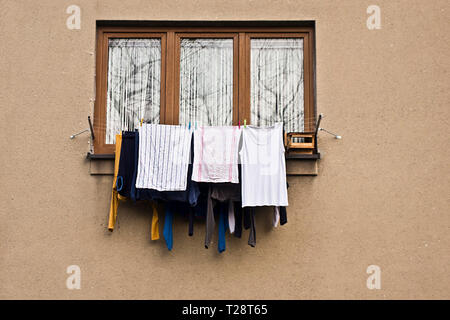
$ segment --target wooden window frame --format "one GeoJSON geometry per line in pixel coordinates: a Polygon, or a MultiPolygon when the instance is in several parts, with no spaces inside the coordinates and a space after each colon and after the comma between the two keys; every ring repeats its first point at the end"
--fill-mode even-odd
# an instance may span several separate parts
{"type": "Polygon", "coordinates": [[[94,129],[96,138],[94,141],[94,153],[99,154],[113,154],[115,150],[115,144],[105,144],[106,128],[107,91],[108,75],[108,49],[109,39],[120,38],[139,38],[160,39],[161,43],[161,63],[160,104],[160,123],[165,123],[165,98],[166,54],[166,34],[159,32],[145,32],[147,33],[127,31],[125,29],[124,32],[102,32],[97,42],[97,51],[96,96],[94,112],[94,129]]]}
{"type": "Polygon", "coordinates": [[[180,44],[182,38],[233,38],[233,125],[243,124],[245,118],[248,124],[251,124],[250,95],[250,38],[303,38],[304,78],[304,112],[305,124],[304,131],[314,131],[314,126],[311,120],[316,118],[315,110],[314,57],[314,27],[157,27],[153,26],[145,27],[123,27],[97,26],[96,62],[96,97],[94,109],[94,129],[95,133],[94,148],[94,154],[114,154],[114,144],[105,144],[108,64],[108,43],[110,38],[159,38],[161,42],[161,84],[160,107],[160,124],[179,124],[180,44]]]}

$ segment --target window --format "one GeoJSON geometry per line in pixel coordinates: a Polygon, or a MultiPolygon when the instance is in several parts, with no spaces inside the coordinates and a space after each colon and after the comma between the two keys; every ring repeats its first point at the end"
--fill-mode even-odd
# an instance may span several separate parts
{"type": "Polygon", "coordinates": [[[160,39],[121,39],[113,38],[108,40],[108,62],[107,85],[106,118],[106,133],[105,144],[111,144],[115,143],[115,134],[123,130],[133,130],[139,124],[139,119],[143,118],[155,123],[159,123],[160,104],[161,72],[161,43],[160,39]]]}
{"type": "Polygon", "coordinates": [[[133,130],[138,127],[141,120],[152,123],[193,125],[235,125],[244,123],[265,126],[282,120],[286,132],[308,132],[314,130],[313,48],[313,27],[278,27],[274,28],[238,27],[111,27],[98,27],[97,42],[97,75],[94,126],[95,133],[94,152],[98,154],[110,154],[114,152],[115,135],[122,130],[133,130]]]}
{"type": "Polygon", "coordinates": [[[252,123],[261,126],[265,126],[270,125],[277,121],[282,121],[285,125],[285,131],[290,132],[302,132],[304,128],[304,108],[298,107],[304,105],[303,60],[303,38],[252,38],[250,41],[250,77],[251,115],[252,123]]]}

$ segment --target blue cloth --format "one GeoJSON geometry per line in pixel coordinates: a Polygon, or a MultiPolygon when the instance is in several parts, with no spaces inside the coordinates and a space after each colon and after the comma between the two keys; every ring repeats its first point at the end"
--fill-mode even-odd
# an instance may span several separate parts
{"type": "Polygon", "coordinates": [[[208,191],[209,187],[208,184],[204,183],[200,183],[199,185],[198,183],[199,190],[199,194],[196,206],[194,208],[193,206],[194,212],[194,216],[197,217],[202,218],[206,218],[207,213],[208,195],[208,191]]]}
{"type": "MultiPolygon", "coordinates": [[[[192,172],[192,164],[189,164],[187,178],[187,187],[185,191],[159,191],[152,189],[136,189],[137,193],[137,198],[140,200],[148,200],[153,201],[157,200],[166,202],[173,201],[185,203],[189,203],[189,205],[193,207],[196,206],[200,192],[199,188],[198,183],[191,180],[192,172]]],[[[136,138],[136,147],[135,149],[137,154],[139,147],[139,137],[137,133],[136,138]]],[[[136,166],[136,172],[134,175],[134,182],[136,181],[137,169],[137,163],[136,166]]],[[[191,149],[193,151],[193,140],[192,138],[191,149]]],[[[136,161],[138,160],[138,156],[136,156],[136,161]]]]}
{"type": "Polygon", "coordinates": [[[286,207],[280,207],[280,225],[283,225],[287,223],[287,214],[286,207]]]}
{"type": "Polygon", "coordinates": [[[173,229],[172,231],[173,217],[172,207],[169,203],[166,207],[165,212],[165,219],[164,223],[163,234],[168,250],[171,251],[173,247],[173,229]]]}
{"type": "Polygon", "coordinates": [[[218,245],[218,249],[219,253],[221,253],[226,250],[226,242],[225,238],[226,224],[225,220],[226,222],[225,208],[226,210],[225,205],[221,204],[219,204],[219,230],[218,245]]]}
{"type": "Polygon", "coordinates": [[[119,161],[119,165],[118,176],[117,181],[120,181],[118,187],[120,187],[118,191],[119,194],[125,197],[130,198],[134,201],[136,201],[135,190],[135,181],[136,179],[135,172],[137,169],[137,153],[135,150],[135,140],[137,132],[126,131],[122,133],[122,139],[121,152],[119,161]]]}
{"type": "Polygon", "coordinates": [[[193,165],[189,165],[188,173],[188,177],[187,188],[185,191],[159,191],[152,189],[136,189],[138,193],[138,200],[148,200],[153,201],[157,200],[166,202],[170,201],[174,201],[178,202],[187,203],[193,207],[197,205],[197,201],[200,194],[197,182],[191,180],[192,166],[193,165]]]}
{"type": "Polygon", "coordinates": [[[139,132],[135,129],[134,136],[134,163],[132,169],[132,186],[130,191],[130,195],[133,202],[135,202],[137,199],[136,181],[137,175],[137,171],[139,155],[139,132]]]}

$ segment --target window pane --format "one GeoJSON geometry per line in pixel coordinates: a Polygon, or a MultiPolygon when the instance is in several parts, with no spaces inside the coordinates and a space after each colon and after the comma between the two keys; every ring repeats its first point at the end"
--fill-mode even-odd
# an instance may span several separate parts
{"type": "Polygon", "coordinates": [[[288,39],[277,38],[279,39],[251,39],[251,120],[253,125],[265,126],[274,124],[275,122],[282,121],[286,132],[304,132],[304,95],[303,72],[303,39],[299,38],[288,39]]]}
{"type": "Polygon", "coordinates": [[[180,97],[179,124],[185,124],[197,122],[198,125],[231,125],[233,113],[233,39],[190,39],[186,38],[181,40],[180,65],[180,97]]]}
{"type": "Polygon", "coordinates": [[[115,144],[115,135],[123,130],[134,130],[139,124],[142,117],[146,122],[159,123],[160,105],[161,48],[160,39],[109,39],[108,79],[106,121],[106,144],[115,144]]]}

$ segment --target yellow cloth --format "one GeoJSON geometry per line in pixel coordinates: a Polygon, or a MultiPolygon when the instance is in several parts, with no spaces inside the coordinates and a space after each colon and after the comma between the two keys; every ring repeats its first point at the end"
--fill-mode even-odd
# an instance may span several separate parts
{"type": "Polygon", "coordinates": [[[156,205],[153,201],[152,204],[152,209],[153,213],[152,217],[151,234],[151,240],[157,240],[161,237],[159,235],[158,212],[156,206],[156,205]]]}
{"type": "Polygon", "coordinates": [[[120,155],[121,149],[122,137],[121,133],[116,135],[115,158],[114,177],[113,181],[112,194],[110,209],[108,227],[109,231],[113,231],[115,224],[117,216],[117,212],[119,203],[119,200],[125,200],[127,197],[119,196],[116,185],[117,178],[119,166],[120,155]]]}

